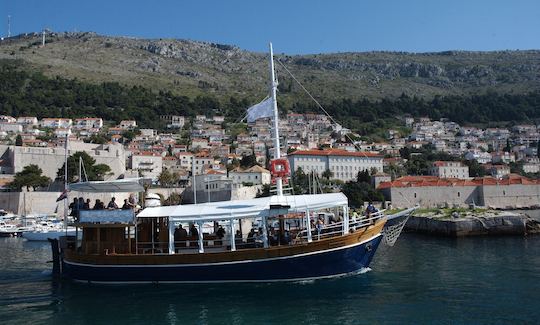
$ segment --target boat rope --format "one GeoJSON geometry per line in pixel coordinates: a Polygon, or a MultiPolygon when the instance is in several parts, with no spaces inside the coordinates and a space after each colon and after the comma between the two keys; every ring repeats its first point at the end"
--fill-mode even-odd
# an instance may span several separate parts
{"type": "MultiPolygon", "coordinates": [[[[302,89],[316,104],[325,114],[335,125],[340,125],[327,111],[312,95],[303,85],[282,62],[278,59],[276,61],[280,64],[291,77],[302,89]]],[[[351,142],[360,153],[362,153],[366,159],[367,157],[366,153],[359,148],[359,147],[351,137],[347,134],[344,135],[351,141],[351,142]]]]}

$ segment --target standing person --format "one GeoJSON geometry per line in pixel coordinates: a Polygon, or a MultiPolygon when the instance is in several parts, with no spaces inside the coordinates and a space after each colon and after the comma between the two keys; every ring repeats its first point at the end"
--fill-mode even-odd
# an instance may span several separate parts
{"type": "Polygon", "coordinates": [[[136,209],[138,204],[137,205],[137,201],[135,196],[132,192],[129,197],[128,202],[132,209],[136,209]]]}
{"type": "Polygon", "coordinates": [[[129,204],[128,199],[124,199],[124,203],[122,207],[122,210],[127,210],[131,209],[131,205],[129,204]]]}
{"type": "Polygon", "coordinates": [[[197,228],[196,229],[195,224],[192,223],[190,226],[190,236],[194,238],[198,238],[199,236],[199,234],[197,228]]]}

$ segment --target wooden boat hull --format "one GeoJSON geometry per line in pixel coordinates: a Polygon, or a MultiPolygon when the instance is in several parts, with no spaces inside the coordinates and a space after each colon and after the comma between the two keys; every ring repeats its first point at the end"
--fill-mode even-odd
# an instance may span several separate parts
{"type": "Polygon", "coordinates": [[[144,265],[97,265],[63,261],[63,274],[70,279],[87,282],[121,283],[162,282],[190,283],[233,282],[261,282],[284,281],[297,281],[331,277],[346,275],[368,267],[382,238],[380,234],[364,242],[323,251],[265,259],[212,263],[180,264],[158,265],[154,264],[144,265]]]}
{"type": "Polygon", "coordinates": [[[357,272],[368,267],[382,239],[382,229],[387,220],[383,219],[368,227],[356,231],[348,235],[319,240],[308,244],[243,250],[231,252],[212,253],[135,255],[136,254],[86,255],[78,254],[72,251],[65,251],[62,263],[62,274],[69,279],[86,282],[107,283],[157,283],[161,282],[182,283],[250,282],[299,281],[341,276],[357,272]]]}

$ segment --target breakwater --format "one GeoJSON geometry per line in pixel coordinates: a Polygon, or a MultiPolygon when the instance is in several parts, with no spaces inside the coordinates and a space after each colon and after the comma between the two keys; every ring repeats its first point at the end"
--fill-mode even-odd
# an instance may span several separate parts
{"type": "Polygon", "coordinates": [[[470,211],[461,212],[453,211],[431,211],[433,212],[421,213],[410,217],[405,227],[405,231],[420,233],[456,237],[486,235],[523,235],[540,233],[540,223],[536,220],[524,214],[505,211],[484,211],[480,212],[470,211]]]}

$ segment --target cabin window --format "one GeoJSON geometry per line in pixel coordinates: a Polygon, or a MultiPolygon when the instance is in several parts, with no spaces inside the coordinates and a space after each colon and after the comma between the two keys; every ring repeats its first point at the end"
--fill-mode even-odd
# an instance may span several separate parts
{"type": "Polygon", "coordinates": [[[460,197],[460,192],[459,193],[458,191],[457,196],[460,197]]]}
{"type": "Polygon", "coordinates": [[[414,198],[418,197],[417,196],[417,193],[414,193],[414,198]]]}
{"type": "Polygon", "coordinates": [[[507,195],[506,194],[504,189],[503,192],[503,196],[507,195]]]}

